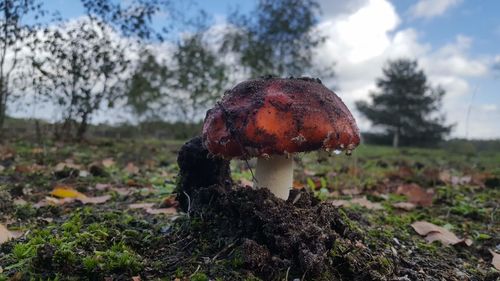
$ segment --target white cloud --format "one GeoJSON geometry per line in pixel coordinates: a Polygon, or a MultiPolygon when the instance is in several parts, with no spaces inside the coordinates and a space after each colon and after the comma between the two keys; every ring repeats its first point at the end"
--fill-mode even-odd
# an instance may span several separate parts
{"type": "MultiPolygon", "coordinates": [[[[354,102],[358,100],[368,100],[370,92],[376,90],[375,80],[382,75],[382,69],[387,60],[405,57],[418,60],[420,67],[425,71],[431,84],[442,86],[446,91],[443,110],[449,123],[458,123],[452,135],[457,136],[462,136],[465,129],[464,113],[467,109],[473,90],[468,79],[487,76],[494,60],[490,57],[478,58],[471,57],[468,53],[474,42],[471,38],[461,35],[456,36],[455,40],[437,48],[428,43],[422,42],[418,31],[412,28],[399,29],[401,21],[393,5],[387,0],[369,0],[364,2],[364,6],[354,9],[351,14],[345,13],[338,17],[326,18],[318,25],[318,31],[328,37],[324,45],[319,48],[315,57],[315,63],[323,67],[334,66],[337,76],[335,81],[324,81],[328,86],[340,89],[339,94],[344,101],[353,112],[361,130],[373,130],[368,120],[362,118],[355,109],[354,102]]],[[[499,136],[496,122],[485,122],[479,114],[472,114],[470,122],[481,125],[470,129],[476,138],[485,137],[499,136]]]]}
{"type": "Polygon", "coordinates": [[[409,9],[411,13],[414,18],[432,18],[443,14],[450,8],[459,4],[462,0],[421,0],[409,9]]]}

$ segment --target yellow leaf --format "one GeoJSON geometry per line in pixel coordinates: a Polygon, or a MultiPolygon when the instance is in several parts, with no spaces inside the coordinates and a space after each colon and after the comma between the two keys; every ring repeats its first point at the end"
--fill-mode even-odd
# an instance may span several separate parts
{"type": "Polygon", "coordinates": [[[56,197],[63,198],[78,198],[82,199],[83,198],[87,198],[87,196],[77,191],[73,188],[69,186],[56,186],[52,192],[51,191],[51,195],[56,197]]]}

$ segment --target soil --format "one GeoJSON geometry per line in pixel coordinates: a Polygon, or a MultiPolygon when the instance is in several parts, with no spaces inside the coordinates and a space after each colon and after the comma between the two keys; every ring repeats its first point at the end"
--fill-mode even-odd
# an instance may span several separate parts
{"type": "MultiPolygon", "coordinates": [[[[199,222],[198,228],[203,230],[193,236],[213,244],[207,248],[218,251],[217,258],[236,259],[243,270],[264,280],[292,280],[297,277],[303,280],[481,280],[461,269],[460,260],[443,258],[440,254],[432,255],[403,247],[387,246],[393,241],[376,240],[364,233],[363,228],[368,226],[368,222],[362,220],[358,214],[337,208],[327,202],[320,202],[310,192],[293,190],[286,202],[277,198],[266,189],[255,190],[249,187],[231,186],[228,161],[208,157],[209,153],[203,148],[200,138],[195,138],[184,145],[181,149],[178,160],[181,176],[178,192],[178,198],[184,210],[189,213],[191,219],[199,222]]],[[[495,280],[499,275],[483,276],[487,280],[495,280]]]]}

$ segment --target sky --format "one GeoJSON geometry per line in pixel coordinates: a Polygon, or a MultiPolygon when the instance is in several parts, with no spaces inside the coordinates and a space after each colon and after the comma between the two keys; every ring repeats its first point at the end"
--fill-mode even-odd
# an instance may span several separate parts
{"type": "MultiPolygon", "coordinates": [[[[368,99],[370,92],[376,90],[375,83],[376,78],[381,76],[382,68],[388,60],[403,57],[416,59],[433,86],[441,85],[446,91],[442,109],[448,124],[456,124],[450,136],[487,139],[500,138],[500,18],[497,14],[500,10],[500,1],[496,0],[356,0],[320,0],[322,14],[319,22],[314,31],[328,36],[326,42],[315,51],[313,63],[319,66],[335,66],[336,79],[323,81],[327,86],[338,89],[338,94],[352,111],[361,130],[366,131],[373,129],[368,121],[357,112],[354,105],[355,101],[368,99]]],[[[205,10],[214,17],[214,25],[224,26],[230,11],[236,9],[244,13],[252,10],[256,2],[247,0],[234,1],[226,0],[198,0],[196,6],[205,10]]],[[[83,12],[80,2],[75,0],[45,0],[44,3],[49,10],[58,9],[64,18],[69,19],[81,17],[83,12]]],[[[100,112],[93,122],[110,121],[109,111],[100,112]]],[[[23,115],[22,111],[16,112],[10,111],[10,115],[23,115]]]]}

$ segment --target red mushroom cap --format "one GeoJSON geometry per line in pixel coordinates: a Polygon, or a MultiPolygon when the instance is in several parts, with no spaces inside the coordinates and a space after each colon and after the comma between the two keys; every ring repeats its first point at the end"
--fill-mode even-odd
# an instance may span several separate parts
{"type": "Polygon", "coordinates": [[[282,154],[317,150],[321,148],[328,150],[352,150],[360,143],[359,131],[352,115],[340,98],[332,91],[326,88],[318,79],[304,78],[263,78],[243,82],[228,91],[216,106],[208,111],[203,126],[203,139],[205,147],[213,154],[226,158],[238,157],[245,158],[266,155],[282,154]]]}

